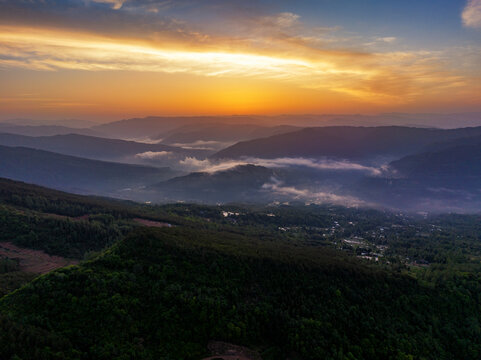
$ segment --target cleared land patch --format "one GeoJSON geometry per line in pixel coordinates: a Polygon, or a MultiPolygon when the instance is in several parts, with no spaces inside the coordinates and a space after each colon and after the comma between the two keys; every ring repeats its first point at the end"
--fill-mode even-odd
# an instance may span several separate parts
{"type": "Polygon", "coordinates": [[[57,256],[49,255],[42,251],[23,248],[17,246],[10,242],[0,242],[0,257],[4,257],[12,259],[18,259],[20,268],[20,270],[27,272],[43,274],[65,266],[77,264],[78,261],[57,256]]]}

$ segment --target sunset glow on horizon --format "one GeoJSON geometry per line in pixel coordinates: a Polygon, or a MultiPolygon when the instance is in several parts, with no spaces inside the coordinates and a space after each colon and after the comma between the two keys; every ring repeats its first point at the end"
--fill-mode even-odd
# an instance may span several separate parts
{"type": "MultiPolygon", "coordinates": [[[[389,18],[379,31],[366,31],[367,18],[351,24],[346,18],[326,18],[321,10],[335,12],[337,6],[329,3],[319,5],[318,19],[306,13],[302,5],[274,4],[267,2],[250,2],[243,7],[229,2],[208,2],[120,1],[0,1],[0,110],[2,118],[21,117],[84,117],[91,118],[157,115],[319,113],[341,113],[403,111],[410,112],[477,111],[481,110],[481,33],[479,29],[479,1],[453,1],[448,9],[439,10],[435,1],[424,1],[424,10],[438,9],[433,23],[426,25],[413,19],[411,29],[389,26],[389,18]],[[413,37],[412,32],[417,26],[420,37],[413,37]],[[436,34],[436,26],[443,28],[436,34]]],[[[348,9],[354,2],[344,1],[348,9]]]]}

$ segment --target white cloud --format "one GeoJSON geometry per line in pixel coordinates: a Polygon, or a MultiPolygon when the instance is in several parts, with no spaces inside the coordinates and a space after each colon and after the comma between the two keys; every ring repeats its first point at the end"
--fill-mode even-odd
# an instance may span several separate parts
{"type": "Polygon", "coordinates": [[[202,160],[200,160],[194,157],[187,157],[183,160],[179,161],[179,165],[180,165],[187,170],[196,171],[201,169],[206,168],[211,165],[211,163],[208,159],[202,160]]]}
{"type": "Polygon", "coordinates": [[[481,0],[468,0],[468,1],[462,13],[463,24],[468,27],[477,28],[481,28],[481,0]]]}
{"type": "Polygon", "coordinates": [[[113,9],[117,10],[121,8],[126,1],[127,0],[91,0],[91,1],[99,3],[104,3],[111,4],[113,9]]]}
{"type": "Polygon", "coordinates": [[[340,195],[327,191],[314,191],[307,189],[300,189],[293,186],[284,186],[283,183],[273,178],[270,183],[263,184],[263,189],[279,195],[290,197],[297,200],[305,200],[311,203],[318,203],[316,204],[327,203],[348,206],[358,206],[367,205],[365,202],[357,198],[350,196],[340,195]]]}
{"type": "Polygon", "coordinates": [[[164,158],[173,154],[172,152],[164,151],[157,152],[147,151],[148,152],[140,153],[136,154],[135,156],[142,159],[153,159],[164,158]]]}
{"type": "Polygon", "coordinates": [[[280,28],[287,28],[298,24],[299,22],[300,16],[294,13],[288,12],[283,12],[277,14],[273,16],[264,17],[263,20],[267,22],[280,28]]]}
{"type": "Polygon", "coordinates": [[[360,171],[368,173],[375,176],[382,174],[383,168],[377,168],[356,163],[345,160],[317,159],[297,158],[282,158],[272,159],[250,158],[245,158],[238,160],[230,160],[218,162],[207,159],[201,160],[194,157],[187,157],[178,164],[183,170],[190,171],[199,171],[213,173],[230,169],[240,165],[246,165],[250,164],[254,165],[263,166],[269,168],[284,168],[294,166],[301,166],[319,170],[342,171],[360,171]]]}
{"type": "Polygon", "coordinates": [[[381,174],[381,170],[374,167],[365,166],[361,164],[351,162],[344,160],[319,159],[299,158],[286,158],[266,159],[253,158],[245,160],[254,164],[269,167],[278,167],[299,166],[303,166],[321,170],[348,170],[369,172],[373,175],[377,175],[381,174]]]}
{"type": "Polygon", "coordinates": [[[231,160],[218,163],[212,162],[208,159],[200,160],[194,157],[187,157],[183,160],[179,161],[179,164],[183,170],[192,171],[199,171],[213,173],[221,171],[227,170],[240,165],[246,165],[250,163],[243,161],[231,160]]]}
{"type": "MultiPolygon", "coordinates": [[[[332,170],[345,171],[349,170],[362,171],[377,175],[381,173],[380,169],[364,166],[363,165],[346,161],[322,160],[299,158],[285,158],[271,159],[249,158],[238,160],[231,160],[219,162],[214,162],[208,159],[201,160],[194,157],[187,157],[178,163],[184,170],[191,171],[199,171],[211,173],[228,170],[237,166],[251,164],[273,168],[296,166],[302,166],[309,167],[321,170],[332,170]]],[[[359,199],[351,196],[337,194],[330,190],[320,190],[303,189],[287,185],[275,178],[271,178],[270,182],[266,183],[262,186],[263,190],[291,199],[300,200],[310,203],[327,203],[348,206],[365,206],[370,205],[359,199]]]]}
{"type": "Polygon", "coordinates": [[[398,39],[395,37],[380,37],[376,39],[376,40],[380,42],[391,43],[395,42],[398,39]]]}
{"type": "Polygon", "coordinates": [[[201,140],[197,140],[197,141],[189,143],[175,143],[171,144],[172,146],[185,148],[186,149],[208,150],[215,150],[219,149],[224,148],[233,144],[232,142],[209,141],[201,140]]]}
{"type": "Polygon", "coordinates": [[[193,171],[214,172],[227,170],[236,166],[251,164],[272,168],[282,168],[294,166],[300,166],[307,167],[319,170],[346,171],[360,171],[369,173],[372,175],[380,175],[383,169],[368,166],[343,160],[320,159],[298,158],[279,158],[273,159],[251,158],[244,158],[240,160],[230,160],[219,162],[213,162],[208,159],[200,160],[194,157],[188,157],[178,163],[184,170],[193,171]]]}

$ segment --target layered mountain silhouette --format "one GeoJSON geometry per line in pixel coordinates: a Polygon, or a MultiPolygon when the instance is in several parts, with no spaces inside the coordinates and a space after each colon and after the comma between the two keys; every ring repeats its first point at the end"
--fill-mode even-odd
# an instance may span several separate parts
{"type": "Polygon", "coordinates": [[[221,144],[211,144],[209,145],[220,146],[225,143],[233,143],[238,141],[258,138],[280,134],[299,130],[300,128],[288,125],[275,126],[271,127],[249,124],[201,123],[203,124],[193,124],[182,126],[166,133],[161,133],[156,138],[162,140],[162,143],[174,145],[183,144],[189,144],[201,146],[203,142],[217,142],[221,144]]]}
{"type": "Polygon", "coordinates": [[[388,171],[383,176],[366,178],[361,181],[356,194],[380,204],[401,209],[441,211],[476,211],[481,208],[481,145],[466,145],[447,148],[439,151],[424,152],[404,157],[389,164],[388,171]]]}
{"type": "Polygon", "coordinates": [[[123,189],[145,186],[156,183],[162,180],[174,176],[173,172],[167,168],[157,168],[145,166],[124,164],[79,158],[45,151],[21,147],[14,147],[0,146],[0,177],[12,179],[72,192],[105,195],[111,195],[117,192],[120,197],[123,189]]]}
{"type": "Polygon", "coordinates": [[[390,167],[396,172],[395,176],[404,177],[410,179],[423,179],[431,184],[441,184],[445,186],[468,189],[471,185],[481,190],[481,144],[477,145],[468,145],[449,148],[434,152],[427,152],[405,157],[390,164],[390,167]]]}
{"type": "Polygon", "coordinates": [[[118,139],[112,139],[74,134],[36,137],[32,137],[12,134],[0,133],[0,145],[11,146],[19,146],[55,152],[62,154],[102,160],[121,160],[127,157],[131,157],[146,152],[167,152],[176,153],[193,156],[203,156],[207,152],[196,151],[160,144],[153,144],[122,140],[118,139]]]}
{"type": "Polygon", "coordinates": [[[17,134],[29,136],[48,136],[70,134],[76,134],[92,136],[99,136],[100,133],[88,128],[76,128],[64,126],[56,125],[22,125],[6,123],[0,123],[0,133],[6,133],[17,134]]]}
{"type": "Polygon", "coordinates": [[[353,159],[363,159],[371,157],[398,157],[416,153],[424,149],[431,144],[466,137],[481,135],[481,127],[448,130],[389,126],[391,127],[334,127],[308,128],[297,131],[264,138],[241,142],[220,151],[211,157],[218,159],[227,158],[254,157],[267,158],[290,157],[331,157],[353,159]]]}

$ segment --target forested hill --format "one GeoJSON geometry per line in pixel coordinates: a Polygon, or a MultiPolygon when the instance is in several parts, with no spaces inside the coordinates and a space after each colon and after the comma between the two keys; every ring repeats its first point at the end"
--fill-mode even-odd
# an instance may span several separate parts
{"type": "Polygon", "coordinates": [[[266,167],[251,165],[240,165],[224,170],[211,173],[207,172],[197,172],[182,176],[173,178],[157,184],[150,188],[156,190],[156,196],[160,195],[162,200],[176,201],[176,199],[187,199],[187,201],[195,202],[197,201],[209,203],[224,202],[255,202],[262,198],[266,198],[266,194],[262,192],[262,186],[271,181],[277,172],[266,167]]]}
{"type": "MultiPolygon", "coordinates": [[[[134,219],[168,222],[175,224],[183,221],[179,216],[171,215],[158,209],[155,211],[149,207],[144,207],[132,202],[96,197],[91,197],[72,194],[23,183],[0,178],[0,242],[10,242],[23,248],[40,250],[52,255],[78,259],[83,259],[86,252],[99,251],[119,240],[129,232],[141,224],[134,219]]],[[[2,288],[0,278],[0,294],[2,288]]]]}
{"type": "Polygon", "coordinates": [[[0,178],[0,203],[7,204],[44,212],[70,216],[81,216],[87,213],[101,213],[124,214],[128,213],[129,207],[133,207],[135,203],[126,201],[73,194],[35,185],[3,178],[0,178]]]}
{"type": "Polygon", "coordinates": [[[8,256],[0,259],[0,359],[152,359],[198,360],[210,355],[207,345],[211,340],[231,342],[258,351],[263,360],[366,359],[478,359],[481,355],[481,284],[479,259],[481,255],[479,217],[450,215],[427,219],[386,212],[329,206],[207,206],[180,204],[158,206],[69,194],[32,185],[0,179],[0,251],[7,242],[19,247],[14,257],[33,251],[79,260],[81,264],[56,270],[39,277],[22,269],[22,262],[8,256]],[[167,221],[172,227],[153,228],[167,221]]]}
{"type": "MultiPolygon", "coordinates": [[[[144,229],[136,231],[96,259],[75,267],[62,269],[40,278],[0,300],[0,311],[5,315],[1,322],[0,343],[5,359],[17,354],[20,358],[71,359],[199,359],[206,354],[206,344],[211,339],[223,340],[259,349],[264,359],[476,359],[481,355],[479,298],[475,296],[462,296],[442,286],[424,287],[412,279],[359,264],[329,250],[297,248],[219,231],[199,231],[179,227],[168,229],[144,229]]],[[[479,293],[479,289],[471,288],[472,294],[479,293]]]]}

